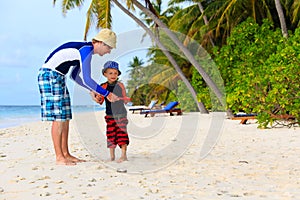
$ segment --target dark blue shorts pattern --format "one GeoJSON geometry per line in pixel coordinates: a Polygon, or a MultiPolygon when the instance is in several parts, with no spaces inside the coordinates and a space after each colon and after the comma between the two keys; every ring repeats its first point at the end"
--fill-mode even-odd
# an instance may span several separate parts
{"type": "Polygon", "coordinates": [[[38,76],[38,81],[39,89],[41,97],[41,121],[66,121],[72,119],[71,106],[70,98],[68,90],[66,85],[65,76],[58,73],[58,72],[48,69],[40,68],[38,76]]]}

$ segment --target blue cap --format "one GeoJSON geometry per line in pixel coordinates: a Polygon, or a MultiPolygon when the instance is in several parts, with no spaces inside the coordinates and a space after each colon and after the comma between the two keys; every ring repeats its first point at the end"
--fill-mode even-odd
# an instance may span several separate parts
{"type": "Polygon", "coordinates": [[[119,64],[116,62],[112,61],[108,61],[104,64],[102,72],[103,76],[104,74],[107,68],[108,69],[109,68],[118,70],[118,75],[121,75],[121,73],[119,69],[119,64]]]}

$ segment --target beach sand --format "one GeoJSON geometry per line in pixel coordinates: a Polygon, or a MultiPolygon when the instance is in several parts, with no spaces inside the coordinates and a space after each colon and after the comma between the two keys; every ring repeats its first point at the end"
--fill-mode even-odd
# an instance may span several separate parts
{"type": "Polygon", "coordinates": [[[226,119],[224,113],[201,114],[197,113],[185,113],[181,116],[169,116],[164,113],[151,118],[145,118],[141,115],[128,113],[130,142],[128,149],[128,161],[122,163],[108,162],[109,154],[105,140],[105,124],[103,118],[105,113],[101,112],[76,114],[71,122],[69,141],[70,151],[76,156],[88,161],[74,166],[56,166],[50,131],[50,122],[35,122],[16,127],[0,129],[0,196],[0,200],[33,199],[87,199],[91,200],[102,199],[126,199],[130,200],[143,199],[169,199],[173,200],[208,199],[299,199],[300,193],[300,127],[267,129],[258,129],[254,119],[248,125],[241,125],[238,121],[226,119]],[[118,169],[127,170],[127,173],[116,172],[118,169]]]}

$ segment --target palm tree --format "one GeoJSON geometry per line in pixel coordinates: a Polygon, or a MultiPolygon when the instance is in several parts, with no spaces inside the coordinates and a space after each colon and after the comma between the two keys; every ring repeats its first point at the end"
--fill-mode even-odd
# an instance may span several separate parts
{"type": "MultiPolygon", "coordinates": [[[[286,25],[288,30],[292,30],[293,31],[298,27],[300,26],[300,1],[290,0],[281,0],[279,3],[281,4],[279,5],[277,1],[277,5],[278,5],[281,6],[284,14],[285,18],[286,25]]],[[[280,16],[279,16],[279,20],[280,20],[280,16]]],[[[276,8],[277,10],[277,7],[276,8]]],[[[278,10],[277,11],[278,13],[278,10]]],[[[278,14],[279,15],[279,12],[278,14]]]]}
{"type": "Polygon", "coordinates": [[[285,19],[282,7],[280,1],[281,0],[275,0],[275,4],[276,8],[279,18],[281,26],[282,33],[284,37],[288,37],[288,33],[285,19]]]}
{"type": "Polygon", "coordinates": [[[130,69],[126,71],[129,72],[130,77],[134,80],[135,80],[139,77],[144,75],[142,73],[141,70],[143,64],[144,64],[143,60],[141,60],[136,56],[134,56],[132,62],[129,62],[128,68],[129,67],[130,69]]]}
{"type": "Polygon", "coordinates": [[[129,62],[128,66],[126,66],[130,69],[126,71],[130,73],[129,74],[130,79],[127,83],[127,87],[129,91],[128,90],[129,96],[140,84],[140,77],[143,77],[144,75],[142,71],[142,65],[144,64],[143,60],[141,60],[136,56],[135,55],[132,62],[129,62]]]}
{"type": "MultiPolygon", "coordinates": [[[[202,15],[203,15],[203,19],[204,23],[207,27],[209,26],[209,22],[206,15],[204,13],[204,9],[201,3],[202,2],[196,2],[202,15]]],[[[213,47],[215,46],[211,35],[209,31],[208,33],[208,37],[213,47]]]]}
{"type": "Polygon", "coordinates": [[[214,31],[215,42],[218,42],[219,46],[220,46],[226,43],[226,39],[229,35],[234,27],[245,20],[249,17],[252,17],[258,24],[262,24],[263,19],[267,19],[271,21],[276,27],[281,28],[283,35],[287,35],[287,30],[291,30],[294,31],[300,24],[300,1],[288,0],[246,0],[242,1],[232,0],[215,0],[206,5],[204,12],[209,17],[210,29],[214,31]]]}
{"type": "Polygon", "coordinates": [[[172,0],[169,2],[169,6],[173,7],[177,4],[187,2],[195,3],[185,8],[181,9],[173,15],[169,24],[170,29],[174,29],[172,28],[173,26],[175,30],[180,30],[180,32],[185,33],[187,36],[187,40],[192,39],[194,39],[200,42],[202,46],[207,46],[210,42],[210,44],[213,48],[215,45],[213,40],[213,36],[211,31],[208,30],[209,25],[209,21],[208,18],[205,13],[204,7],[201,2],[193,0],[172,0]],[[182,23],[177,23],[180,21],[182,23]],[[182,19],[184,19],[184,23],[182,19]]]}
{"type": "MultiPolygon", "coordinates": [[[[208,85],[216,95],[220,102],[224,106],[225,104],[224,95],[212,80],[200,66],[193,56],[170,30],[168,30],[167,26],[159,20],[155,14],[154,14],[148,9],[143,6],[138,2],[134,0],[127,1],[127,7],[131,8],[135,5],[150,17],[152,18],[154,22],[164,29],[167,34],[183,52],[186,56],[196,68],[202,76],[208,85]]],[[[103,5],[109,6],[103,12],[106,14],[102,15],[97,15],[99,16],[105,17],[97,20],[101,20],[108,22],[104,27],[108,27],[109,21],[108,19],[111,15],[110,14],[110,0],[103,1],[103,5]]],[[[75,6],[82,5],[83,1],[73,0],[68,1],[63,1],[63,5],[68,5],[64,6],[66,10],[74,8],[75,6]]],[[[99,3],[97,5],[97,0],[92,0],[89,10],[92,12],[101,12],[98,7],[99,3]]],[[[171,58],[171,56],[167,57],[172,60],[172,63],[176,70],[180,75],[181,77],[185,77],[176,63],[174,59],[171,58]]],[[[116,0],[112,0],[119,8],[124,7],[116,0]]],[[[156,36],[150,35],[153,39],[154,38],[157,44],[161,44],[156,36]]],[[[167,50],[162,45],[158,46],[167,54],[168,54],[167,50]]],[[[187,81],[186,83],[183,78],[184,82],[187,86],[191,84],[187,81]]],[[[92,21],[93,20],[88,20],[87,24],[92,21]]],[[[194,92],[193,96],[196,97],[196,93],[194,92]]],[[[100,22],[96,25],[100,27],[100,22]]],[[[56,0],[52,1],[55,5],[56,0]]],[[[148,4],[152,4],[147,0],[148,4]]],[[[139,23],[139,25],[143,25],[143,23],[139,23]]],[[[146,26],[142,26],[145,30],[146,26]]],[[[131,15],[132,17],[135,15],[131,15]]],[[[190,89],[192,88],[187,87],[190,89]]]]}
{"type": "MultiPolygon", "coordinates": [[[[166,48],[160,41],[158,36],[153,33],[146,25],[130,12],[120,4],[117,0],[113,0],[114,3],[125,13],[132,18],[135,22],[142,27],[155,42],[159,48],[166,56],[175,69],[178,73],[182,80],[185,84],[195,100],[197,100],[197,95],[194,89],[190,83],[185,76],[175,60],[166,48]]],[[[208,113],[207,109],[205,107],[202,103],[198,103],[197,101],[197,104],[198,108],[201,113],[208,113]]]]}
{"type": "Polygon", "coordinates": [[[291,9],[292,12],[291,17],[292,24],[295,24],[297,28],[299,25],[300,27],[300,19],[299,21],[300,17],[300,1],[292,1],[293,3],[291,9]]]}
{"type": "Polygon", "coordinates": [[[174,33],[170,30],[168,28],[160,19],[148,9],[141,4],[137,1],[135,0],[131,0],[131,2],[135,5],[143,12],[149,16],[168,36],[176,45],[183,53],[186,57],[195,67],[202,77],[206,83],[211,89],[216,96],[222,106],[225,106],[225,99],[224,95],[213,80],[211,78],[199,64],[189,50],[182,44],[174,33]]]}

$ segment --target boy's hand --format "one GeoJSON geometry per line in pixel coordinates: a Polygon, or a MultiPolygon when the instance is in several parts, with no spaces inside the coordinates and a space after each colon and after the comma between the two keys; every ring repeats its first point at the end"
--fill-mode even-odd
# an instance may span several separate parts
{"type": "Polygon", "coordinates": [[[110,102],[114,102],[119,100],[119,97],[112,93],[108,93],[110,94],[106,97],[110,102]]]}
{"type": "Polygon", "coordinates": [[[125,104],[126,104],[131,101],[131,98],[129,97],[119,97],[119,100],[123,100],[125,104]]]}

